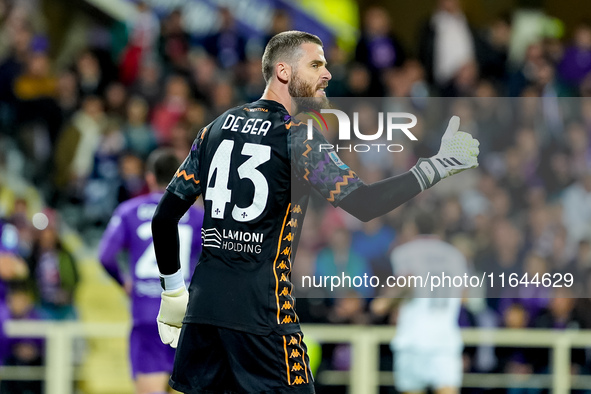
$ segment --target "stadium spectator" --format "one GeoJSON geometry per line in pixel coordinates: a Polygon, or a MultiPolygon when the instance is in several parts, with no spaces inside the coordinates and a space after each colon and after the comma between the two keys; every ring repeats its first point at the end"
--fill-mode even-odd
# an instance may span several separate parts
{"type": "Polygon", "coordinates": [[[391,274],[391,265],[386,257],[389,253],[392,246],[396,241],[396,232],[390,227],[385,224],[383,218],[377,218],[362,224],[361,228],[351,233],[351,250],[368,262],[371,268],[371,272],[381,278],[385,278],[391,274]]]}
{"type": "Polygon", "coordinates": [[[466,64],[476,61],[476,46],[473,33],[461,8],[459,0],[438,0],[436,8],[428,21],[423,27],[420,33],[419,58],[426,70],[428,81],[435,84],[438,89],[443,89],[449,87],[452,81],[466,64]]]}
{"type": "Polygon", "coordinates": [[[590,233],[591,229],[591,170],[586,170],[588,171],[577,178],[577,182],[565,188],[562,195],[563,215],[563,222],[565,227],[568,228],[568,234],[570,241],[578,242],[590,233]]]}
{"type": "Polygon", "coordinates": [[[164,90],[162,84],[163,77],[161,68],[156,60],[145,60],[140,66],[138,77],[133,85],[129,88],[130,96],[135,95],[142,97],[148,102],[150,109],[154,107],[159,101],[164,90]]]}
{"type": "Polygon", "coordinates": [[[80,279],[75,259],[63,246],[59,238],[56,212],[46,211],[49,219],[49,225],[44,230],[40,230],[36,241],[33,246],[33,250],[29,262],[31,277],[35,287],[40,305],[40,313],[43,318],[55,320],[71,320],[76,319],[77,315],[74,305],[74,295],[80,279]]]}
{"type": "Polygon", "coordinates": [[[125,146],[125,140],[121,130],[120,124],[115,118],[107,119],[94,154],[92,170],[84,186],[83,196],[84,202],[84,220],[91,225],[104,227],[117,204],[117,192],[120,181],[119,168],[119,161],[124,152],[125,146]]]}
{"type": "Polygon", "coordinates": [[[231,10],[225,7],[219,9],[218,16],[220,20],[220,26],[219,31],[206,37],[202,40],[202,44],[207,53],[214,58],[222,69],[229,69],[246,60],[246,41],[244,37],[237,29],[235,20],[231,10]]]}
{"type": "Polygon", "coordinates": [[[151,124],[156,133],[157,142],[161,145],[166,145],[170,143],[172,129],[177,122],[183,117],[186,111],[190,92],[188,84],[185,78],[179,75],[172,75],[167,79],[164,96],[160,102],[155,107],[152,116],[151,124]]]}
{"type": "MultiPolygon", "coordinates": [[[[0,354],[0,365],[15,366],[42,366],[44,361],[44,340],[39,338],[25,338],[21,337],[13,338],[2,338],[2,323],[7,320],[40,320],[41,316],[35,307],[33,296],[31,292],[23,283],[12,285],[8,293],[7,308],[7,312],[3,320],[2,311],[3,306],[0,306],[0,338],[3,342],[2,346],[6,349],[4,355],[0,354]]],[[[5,393],[9,394],[16,393],[39,394],[43,394],[43,383],[40,381],[28,381],[3,379],[0,383],[0,393],[5,393]]]]}
{"type": "Polygon", "coordinates": [[[88,96],[83,101],[81,109],[75,113],[70,122],[62,131],[57,140],[54,158],[54,183],[59,196],[77,199],[82,199],[82,194],[85,183],[93,168],[95,153],[100,143],[101,135],[106,120],[103,107],[103,102],[99,96],[88,96]]]}
{"type": "MultiPolygon", "coordinates": [[[[537,355],[536,351],[529,348],[518,348],[496,347],[495,354],[497,358],[497,370],[500,372],[520,375],[523,380],[531,379],[531,375],[534,371],[534,364],[537,355]]],[[[524,307],[518,301],[507,307],[503,315],[503,327],[511,329],[524,329],[528,327],[528,323],[530,316],[524,307]]],[[[518,392],[525,391],[525,389],[515,388],[509,388],[513,392],[518,392]]]]}
{"type": "Polygon", "coordinates": [[[12,281],[16,281],[25,279],[29,276],[29,271],[27,266],[18,253],[18,243],[19,245],[18,233],[15,227],[0,218],[0,304],[5,304],[7,289],[7,284],[12,281]]]}
{"type": "Polygon", "coordinates": [[[558,71],[561,77],[565,82],[569,83],[572,88],[576,88],[583,78],[591,72],[591,25],[582,22],[574,31],[572,45],[567,47],[563,57],[559,64],[558,71]]]}
{"type": "Polygon", "coordinates": [[[159,39],[159,54],[167,73],[178,73],[187,72],[189,68],[189,59],[188,55],[190,48],[190,36],[184,29],[181,9],[176,9],[163,19],[162,24],[161,33],[159,39]]]}
{"type": "MultiPolygon", "coordinates": [[[[329,237],[328,246],[318,252],[316,263],[315,277],[336,276],[340,276],[341,273],[352,278],[355,276],[372,275],[371,268],[368,261],[359,255],[352,249],[350,232],[343,228],[336,228],[329,237]]],[[[364,297],[369,297],[373,295],[373,289],[369,286],[365,287],[351,287],[350,291],[364,297]]],[[[341,290],[337,290],[336,295],[341,290]]]]}
{"type": "Polygon", "coordinates": [[[112,82],[106,87],[104,95],[105,101],[105,111],[107,116],[118,121],[122,122],[126,117],[127,91],[124,85],[120,83],[116,82],[112,82]]]}
{"type": "Polygon", "coordinates": [[[354,59],[357,63],[365,65],[369,70],[371,77],[372,92],[377,92],[379,88],[380,82],[381,72],[388,69],[402,66],[406,59],[406,55],[396,36],[392,33],[390,16],[383,7],[373,6],[366,10],[363,19],[363,24],[362,31],[356,46],[354,59]]]}
{"type": "Polygon", "coordinates": [[[126,153],[121,158],[119,165],[119,172],[121,180],[117,194],[119,203],[123,202],[131,198],[137,197],[144,194],[148,194],[149,190],[144,178],[144,161],[138,156],[131,153],[126,153]]]}
{"type": "Polygon", "coordinates": [[[157,147],[157,142],[154,131],[147,121],[149,107],[147,101],[140,96],[132,96],[127,104],[126,123],[123,125],[122,130],[125,141],[125,149],[144,159],[157,147]]]}
{"type": "Polygon", "coordinates": [[[76,60],[76,71],[78,75],[78,82],[80,93],[82,97],[100,95],[104,94],[104,90],[108,84],[110,82],[97,57],[92,51],[87,49],[78,56],[76,60]]]}
{"type": "Polygon", "coordinates": [[[137,14],[134,19],[128,22],[129,38],[127,45],[122,54],[119,66],[119,79],[124,85],[129,86],[133,84],[137,78],[141,63],[147,60],[154,58],[157,47],[157,43],[160,32],[160,24],[156,16],[146,1],[141,0],[136,3],[137,9],[137,14]]]}
{"type": "Polygon", "coordinates": [[[57,84],[57,102],[61,112],[62,124],[67,122],[74,114],[80,105],[80,95],[78,89],[78,81],[77,76],[73,71],[65,70],[59,74],[57,84]]]}

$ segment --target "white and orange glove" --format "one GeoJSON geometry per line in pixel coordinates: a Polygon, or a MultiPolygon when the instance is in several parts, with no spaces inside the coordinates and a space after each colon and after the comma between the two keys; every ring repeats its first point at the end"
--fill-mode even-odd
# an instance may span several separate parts
{"type": "Polygon", "coordinates": [[[436,184],[440,180],[468,169],[474,168],[478,167],[479,141],[466,132],[459,131],[460,119],[458,116],[453,116],[450,120],[447,128],[442,138],[440,149],[436,155],[430,158],[421,158],[411,170],[416,177],[420,185],[422,190],[429,188],[436,184]]]}
{"type": "Polygon", "coordinates": [[[158,317],[157,316],[158,329],[161,340],[164,344],[168,344],[175,349],[178,344],[183,318],[184,320],[189,298],[189,294],[186,288],[182,273],[181,274],[180,269],[177,273],[170,275],[160,275],[163,290],[161,297],[161,302],[158,317]]]}

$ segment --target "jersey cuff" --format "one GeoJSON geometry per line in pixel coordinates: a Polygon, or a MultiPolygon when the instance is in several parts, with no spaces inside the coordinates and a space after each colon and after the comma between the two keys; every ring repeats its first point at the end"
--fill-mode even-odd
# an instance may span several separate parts
{"type": "Polygon", "coordinates": [[[415,176],[420,186],[421,190],[422,191],[423,191],[427,188],[426,183],[426,181],[415,167],[412,167],[411,169],[411,173],[415,176]]]}
{"type": "Polygon", "coordinates": [[[176,290],[181,288],[185,288],[185,283],[183,275],[180,269],[176,273],[168,275],[164,275],[160,274],[160,280],[161,286],[165,291],[176,290]]]}

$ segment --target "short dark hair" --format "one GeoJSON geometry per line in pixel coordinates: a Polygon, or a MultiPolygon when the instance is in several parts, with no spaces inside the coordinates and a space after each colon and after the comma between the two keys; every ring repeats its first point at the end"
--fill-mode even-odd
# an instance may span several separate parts
{"type": "Polygon", "coordinates": [[[291,62],[295,59],[299,46],[305,43],[314,43],[323,46],[322,42],[318,36],[305,32],[292,30],[279,33],[272,37],[267,44],[262,59],[262,70],[264,79],[267,83],[272,79],[274,66],[279,61],[285,59],[291,62]]]}
{"type": "Polygon", "coordinates": [[[152,152],[147,159],[146,166],[146,172],[154,174],[156,181],[159,186],[164,186],[168,184],[181,164],[179,160],[171,148],[159,148],[152,152]]]}

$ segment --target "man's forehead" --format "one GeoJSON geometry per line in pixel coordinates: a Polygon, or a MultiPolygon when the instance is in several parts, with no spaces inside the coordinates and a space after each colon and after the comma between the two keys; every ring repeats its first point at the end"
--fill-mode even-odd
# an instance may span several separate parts
{"type": "Polygon", "coordinates": [[[324,55],[324,51],[322,46],[311,42],[301,44],[301,46],[303,53],[302,59],[305,61],[318,60],[326,61],[324,55]]]}

